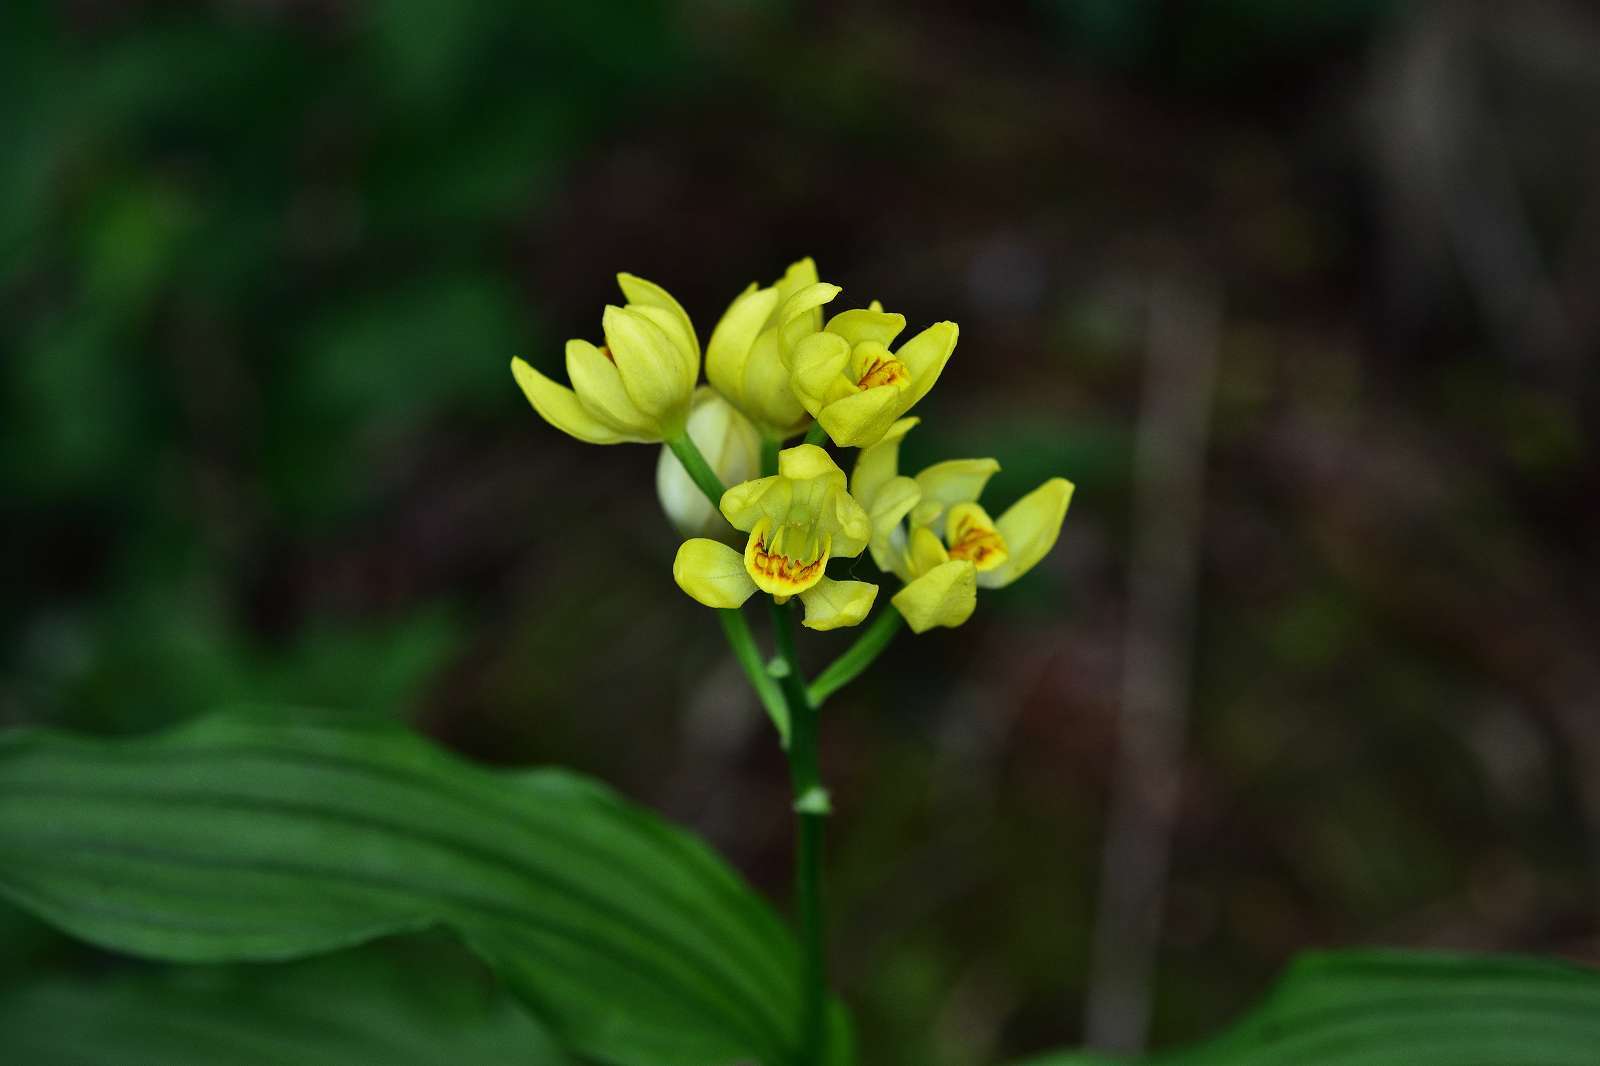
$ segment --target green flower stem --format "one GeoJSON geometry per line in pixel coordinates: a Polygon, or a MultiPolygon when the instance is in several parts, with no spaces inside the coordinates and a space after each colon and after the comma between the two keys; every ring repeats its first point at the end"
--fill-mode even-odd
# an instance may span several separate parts
{"type": "Polygon", "coordinates": [[[727,489],[687,433],[687,431],[668,438],[664,442],[677,458],[695,483],[710,501],[714,509],[720,507],[721,497],[727,489]]]}
{"type": "Polygon", "coordinates": [[[886,648],[903,625],[903,618],[891,604],[881,609],[878,616],[849,649],[836,658],[809,686],[808,699],[813,708],[820,707],[827,698],[861,674],[886,648]]]}
{"type": "MultiPolygon", "coordinates": [[[[823,820],[829,810],[828,795],[821,785],[817,743],[817,713],[800,670],[795,652],[790,607],[773,604],[774,640],[778,655],[764,671],[755,642],[741,609],[717,611],[730,646],[783,738],[789,761],[797,828],[796,891],[802,953],[803,1001],[797,1066],[820,1066],[825,1047],[826,969],[821,882],[823,820]]],[[[714,506],[719,506],[725,487],[687,434],[683,432],[664,441],[714,506]]],[[[775,463],[777,447],[763,447],[763,464],[775,463]]],[[[843,680],[857,674],[870,658],[843,680]]]]}
{"type": "Polygon", "coordinates": [[[767,671],[747,620],[740,608],[717,610],[727,641],[741,667],[779,733],[781,745],[787,750],[791,742],[791,717],[788,703],[778,684],[767,671]]]}
{"type": "Polygon", "coordinates": [[[814,422],[807,433],[804,443],[816,445],[823,445],[828,439],[826,432],[819,422],[814,422]]]}
{"type": "Polygon", "coordinates": [[[792,725],[792,739],[788,753],[797,824],[796,847],[796,882],[797,916],[801,934],[803,998],[799,1066],[819,1066],[824,1048],[824,1010],[827,985],[821,869],[824,820],[829,811],[829,799],[820,779],[817,739],[817,713],[809,698],[795,652],[792,627],[792,607],[773,603],[773,625],[778,655],[773,664],[789,707],[792,725]]]}
{"type": "Polygon", "coordinates": [[[760,452],[760,471],[762,476],[769,476],[778,473],[778,456],[783,446],[782,440],[763,437],[760,452]]]}

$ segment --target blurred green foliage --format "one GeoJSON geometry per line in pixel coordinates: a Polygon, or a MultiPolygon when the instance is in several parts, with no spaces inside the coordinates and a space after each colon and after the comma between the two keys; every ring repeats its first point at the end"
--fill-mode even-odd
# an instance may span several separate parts
{"type": "MultiPolygon", "coordinates": [[[[969,453],[997,455],[996,507],[1055,473],[1080,487],[1061,547],[1027,582],[988,598],[963,631],[898,642],[876,672],[829,706],[824,756],[839,811],[830,855],[840,990],[857,1012],[865,1061],[964,1066],[1078,1040],[1116,704],[1142,354],[1141,286],[1155,272],[1212,276],[1227,296],[1202,575],[1192,744],[1158,991],[1158,1041],[1198,1037],[1251,1002],[1284,960],[1308,946],[1369,940],[1594,954],[1596,927],[1582,727],[1571,693],[1593,690],[1594,393],[1499,347],[1447,253],[1389,272],[1397,248],[1429,250],[1425,219],[1384,214],[1409,191],[1386,184],[1363,123],[1407,98],[1372,70],[1435,5],[1050,0],[989,13],[968,5],[516,4],[333,0],[174,4],[17,2],[0,12],[0,720],[133,734],[243,700],[401,718],[484,760],[568,763],[602,776],[705,833],[764,889],[783,896],[788,849],[782,769],[718,642],[670,584],[671,539],[654,506],[648,449],[583,449],[536,422],[508,378],[511,355],[554,368],[565,337],[594,334],[616,269],[638,270],[681,295],[704,334],[736,290],[809,253],[855,297],[962,324],[962,346],[906,448],[906,466],[969,453]],[[1432,295],[1403,315],[1384,308],[1411,285],[1432,295]]],[[[23,924],[3,939],[65,981],[107,965],[23,924]]],[[[1582,189],[1589,173],[1548,145],[1536,187],[1582,189]]],[[[1584,233],[1577,209],[1541,199],[1535,214],[1584,233]]],[[[1511,131],[1560,121],[1551,107],[1511,131]]]]}

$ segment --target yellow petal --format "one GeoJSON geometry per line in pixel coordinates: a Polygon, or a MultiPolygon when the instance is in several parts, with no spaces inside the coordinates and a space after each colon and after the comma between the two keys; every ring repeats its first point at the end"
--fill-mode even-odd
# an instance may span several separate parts
{"type": "Polygon", "coordinates": [[[898,451],[900,441],[921,419],[914,417],[897,420],[878,442],[859,453],[851,475],[850,490],[869,510],[874,510],[873,500],[880,488],[898,475],[898,451]]]}
{"type": "Polygon", "coordinates": [[[857,625],[865,619],[875,601],[878,585],[854,580],[838,581],[824,576],[816,585],[799,594],[805,607],[804,626],[818,631],[857,625]]]}
{"type": "Polygon", "coordinates": [[[537,412],[551,425],[577,439],[594,444],[612,444],[626,442],[660,442],[661,436],[625,432],[598,419],[581,405],[573,391],[552,381],[518,357],[511,364],[515,379],[537,412]]]}
{"type": "Polygon", "coordinates": [[[842,336],[851,346],[867,341],[874,341],[887,347],[905,326],[905,317],[897,313],[885,313],[880,308],[847,310],[833,316],[823,328],[826,332],[842,336]]]}
{"type": "Polygon", "coordinates": [[[1053,478],[1017,502],[1000,517],[996,525],[1009,550],[1009,558],[1000,566],[979,576],[979,583],[987,588],[999,588],[1010,584],[1037,564],[1053,547],[1058,537],[1074,491],[1074,484],[1062,478],[1053,478]]]}
{"type": "Polygon", "coordinates": [[[778,291],[773,288],[759,289],[752,283],[725,311],[712,333],[705,355],[707,381],[738,407],[744,407],[743,385],[745,365],[755,341],[778,304],[778,291]]]}
{"type": "Polygon", "coordinates": [[[838,446],[866,448],[880,441],[907,407],[902,401],[908,390],[898,385],[888,384],[866,389],[832,403],[822,409],[816,418],[838,446]]]}
{"type": "Polygon", "coordinates": [[[741,385],[746,413],[780,438],[792,435],[809,417],[791,387],[789,370],[781,359],[776,329],[767,329],[758,336],[748,356],[741,385]]]}
{"type": "Polygon", "coordinates": [[[671,312],[663,308],[637,305],[629,305],[626,310],[643,318],[657,326],[668,339],[671,350],[676,355],[682,375],[692,383],[698,380],[699,372],[698,344],[692,337],[685,341],[682,332],[682,326],[671,312]]]}
{"type": "Polygon", "coordinates": [[[964,623],[975,609],[976,593],[975,571],[971,563],[964,560],[953,560],[934,568],[904,587],[891,601],[913,631],[920,634],[936,626],[954,627],[964,623]]]}
{"type": "Polygon", "coordinates": [[[916,524],[937,524],[945,509],[959,503],[972,502],[978,499],[991,476],[1001,468],[993,458],[950,460],[932,465],[915,476],[924,497],[913,517],[916,524]]]}
{"type": "Polygon", "coordinates": [[[819,330],[821,321],[820,308],[836,297],[842,290],[839,286],[820,282],[804,286],[790,295],[780,307],[777,316],[780,346],[789,351],[804,337],[819,330]]]}
{"type": "Polygon", "coordinates": [[[910,513],[910,523],[913,528],[928,526],[932,526],[944,511],[944,506],[937,500],[921,499],[910,513]]]}
{"type": "Polygon", "coordinates": [[[852,558],[859,555],[870,541],[873,528],[868,514],[844,488],[841,473],[839,482],[831,488],[820,511],[818,522],[819,527],[832,537],[832,554],[839,557],[852,558]]]}
{"type": "Polygon", "coordinates": [[[778,295],[778,307],[782,305],[788,298],[801,289],[818,282],[819,276],[816,266],[812,258],[806,257],[787,266],[784,276],[775,283],[774,288],[778,295]]]}
{"type": "Polygon", "coordinates": [[[911,375],[911,383],[903,410],[909,410],[932,388],[952,354],[957,342],[958,328],[955,323],[946,321],[934,325],[924,330],[903,345],[895,354],[905,364],[911,375]]]}
{"type": "Polygon", "coordinates": [[[618,273],[617,280],[632,309],[643,313],[664,330],[678,348],[690,381],[695,381],[699,374],[700,348],[691,320],[680,304],[663,288],[642,278],[626,273],[618,273]]]}
{"type": "Polygon", "coordinates": [[[919,576],[949,561],[949,555],[940,539],[928,527],[920,527],[913,530],[909,539],[907,556],[911,572],[919,576]]]}
{"type": "Polygon", "coordinates": [[[738,551],[720,542],[702,538],[686,540],[678,549],[673,568],[674,578],[679,587],[696,601],[713,608],[734,608],[743,604],[756,589],[745,569],[744,560],[738,551]]]}
{"type": "Polygon", "coordinates": [[[828,332],[817,332],[804,337],[790,354],[787,363],[791,373],[790,384],[801,404],[814,418],[827,403],[856,391],[842,373],[852,357],[850,345],[842,336],[828,332]]]}
{"type": "Polygon", "coordinates": [[[566,367],[573,389],[583,407],[603,422],[620,430],[650,435],[653,429],[659,432],[657,422],[641,413],[627,395],[616,365],[591,343],[580,339],[568,340],[566,347],[566,367]]]}
{"type": "Polygon", "coordinates": [[[666,422],[685,418],[694,382],[685,372],[680,356],[672,342],[658,325],[639,313],[609,305],[603,314],[603,328],[608,345],[617,365],[624,388],[636,407],[647,416],[666,422]]]}
{"type": "Polygon", "coordinates": [[[897,544],[896,532],[902,520],[911,510],[920,498],[920,492],[914,480],[908,477],[897,476],[882,485],[873,495],[867,509],[872,532],[869,544],[874,562],[883,571],[895,571],[899,568],[902,542],[897,544]]]}
{"type": "Polygon", "coordinates": [[[792,483],[780,476],[774,475],[737,484],[728,489],[721,498],[720,511],[736,529],[748,532],[764,517],[778,523],[788,514],[792,498],[792,483]]]}
{"type": "Polygon", "coordinates": [[[780,475],[797,481],[825,477],[842,488],[845,483],[844,474],[826,450],[816,445],[804,444],[782,450],[778,457],[780,475]]]}

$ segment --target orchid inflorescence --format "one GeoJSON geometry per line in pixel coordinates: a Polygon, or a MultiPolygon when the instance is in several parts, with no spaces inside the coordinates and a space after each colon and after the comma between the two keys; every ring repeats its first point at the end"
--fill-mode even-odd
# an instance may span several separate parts
{"type": "Polygon", "coordinates": [[[936,384],[958,342],[957,324],[939,321],[895,347],[906,320],[876,303],[823,316],[842,289],[820,281],[810,258],[795,263],[771,286],[751,285],[735,298],[711,334],[703,355],[708,385],[698,385],[703,352],[690,318],[666,289],[631,274],[617,275],[626,303],[604,309],[601,345],[574,339],[565,347],[569,386],[560,385],[517,358],[512,371],[537,412],[561,431],[590,444],[660,443],[657,490],[668,517],[685,537],[672,564],[674,580],[693,600],[716,609],[734,655],[773,722],[787,754],[797,823],[796,896],[802,945],[800,1066],[820,1066],[838,1047],[828,1028],[821,880],[822,826],[831,804],[819,771],[817,713],[822,702],[870,665],[904,622],[915,633],[963,624],[975,610],[977,589],[1007,586],[1037,564],[1055,544],[1073,493],[1071,482],[1053,477],[993,520],[978,499],[999,465],[993,458],[947,460],[907,477],[899,471],[899,444],[920,419],[909,413],[936,384]],[[801,674],[793,637],[793,598],[803,606],[803,625],[816,631],[858,626],[868,618],[879,596],[877,583],[827,571],[835,560],[855,560],[865,552],[899,586],[854,644],[808,684],[801,674]],[[764,661],[742,609],[758,591],[770,599],[776,655],[764,661]],[[859,449],[849,477],[823,444],[859,449]]]}
{"type": "Polygon", "coordinates": [[[688,314],[664,288],[627,273],[617,276],[627,304],[604,309],[602,345],[569,340],[565,356],[571,387],[561,386],[517,358],[512,370],[534,408],[555,427],[587,443],[663,443],[656,482],[666,514],[686,537],[672,567],[678,587],[704,606],[734,610],[759,590],[780,605],[797,596],[804,606],[803,625],[818,631],[858,625],[867,618],[878,595],[876,583],[827,576],[832,559],[853,559],[867,549],[879,569],[902,583],[889,602],[913,632],[963,624],[974,611],[977,589],[1008,586],[1039,562],[1056,542],[1074,487],[1064,478],[1051,478],[993,520],[977,499],[1000,464],[989,458],[945,460],[909,477],[898,472],[898,444],[920,419],[906,415],[932,388],[955,350],[959,330],[954,322],[938,322],[893,349],[906,319],[876,303],[822,317],[842,289],[820,281],[810,258],[795,263],[771,286],[752,285],[734,299],[711,334],[703,357],[708,385],[697,387],[702,351],[688,314]],[[860,450],[849,478],[821,443],[860,450]],[[805,443],[781,447],[804,433],[805,443]]]}

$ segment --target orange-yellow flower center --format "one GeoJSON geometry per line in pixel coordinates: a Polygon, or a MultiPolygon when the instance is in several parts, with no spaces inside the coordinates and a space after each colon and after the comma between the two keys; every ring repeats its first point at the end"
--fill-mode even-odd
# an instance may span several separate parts
{"type": "Polygon", "coordinates": [[[785,598],[803,592],[818,583],[824,574],[831,547],[831,537],[809,528],[787,523],[775,527],[770,519],[763,518],[753,527],[745,552],[746,571],[759,589],[772,595],[785,598]]]}
{"type": "Polygon", "coordinates": [[[979,508],[970,506],[952,510],[948,533],[949,544],[948,553],[951,558],[970,560],[979,572],[990,570],[1005,562],[1009,554],[1004,539],[979,508]]]}
{"type": "Polygon", "coordinates": [[[857,383],[860,388],[865,389],[883,385],[898,385],[910,383],[910,374],[904,363],[892,356],[886,353],[873,358],[863,372],[857,383]]]}

